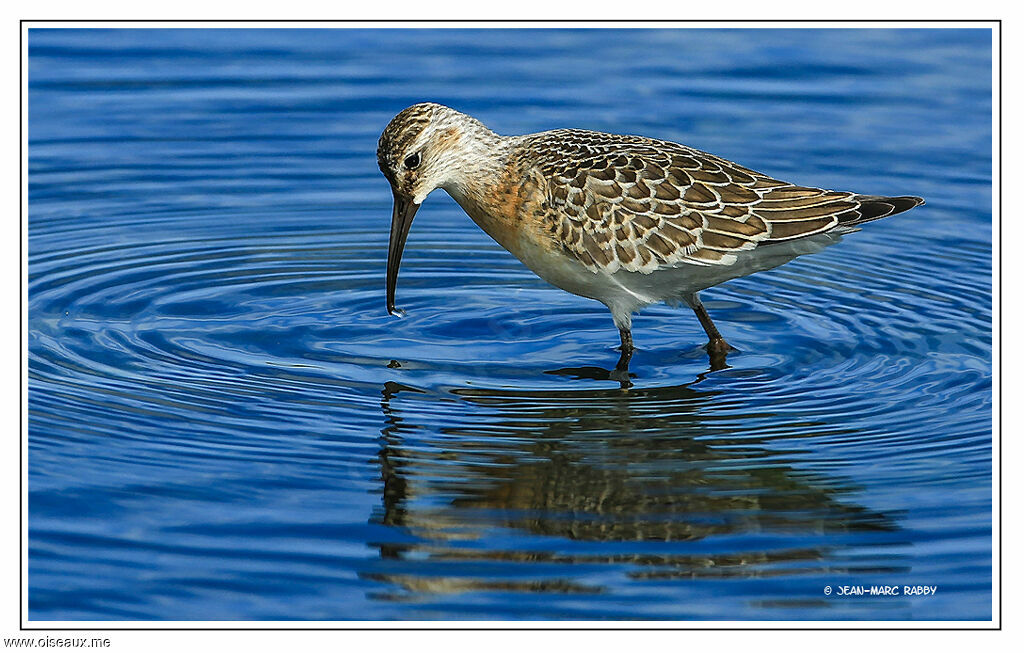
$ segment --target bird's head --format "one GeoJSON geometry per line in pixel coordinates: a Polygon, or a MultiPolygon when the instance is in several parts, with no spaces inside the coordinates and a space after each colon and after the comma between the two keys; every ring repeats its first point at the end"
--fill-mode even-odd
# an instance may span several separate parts
{"type": "Polygon", "coordinates": [[[429,193],[438,188],[451,190],[459,184],[480,149],[474,146],[482,135],[495,136],[477,120],[443,105],[432,103],[421,103],[406,108],[394,117],[384,130],[379,140],[377,154],[379,167],[391,186],[394,202],[387,265],[387,311],[395,315],[394,295],[402,253],[414,215],[429,193]]]}

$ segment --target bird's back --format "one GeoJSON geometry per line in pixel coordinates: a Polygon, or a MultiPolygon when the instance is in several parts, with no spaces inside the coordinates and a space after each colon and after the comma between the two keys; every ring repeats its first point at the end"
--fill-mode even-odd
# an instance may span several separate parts
{"type": "Polygon", "coordinates": [[[848,231],[859,224],[904,211],[923,203],[922,198],[873,196],[801,186],[783,182],[708,153],[675,143],[638,136],[623,136],[567,128],[520,137],[510,156],[515,167],[533,170],[543,181],[544,200],[534,209],[547,233],[565,252],[592,271],[650,273],[669,266],[732,266],[744,251],[835,231],[848,231]]]}

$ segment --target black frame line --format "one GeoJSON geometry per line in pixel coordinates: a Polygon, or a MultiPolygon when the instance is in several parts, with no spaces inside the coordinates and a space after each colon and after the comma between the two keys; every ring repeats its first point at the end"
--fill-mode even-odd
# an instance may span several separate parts
{"type": "MultiPolygon", "coordinates": [[[[828,24],[868,23],[903,24],[982,24],[991,26],[993,35],[998,35],[998,136],[999,188],[997,202],[999,209],[999,236],[993,247],[998,253],[998,266],[993,271],[998,281],[998,291],[993,296],[999,308],[998,369],[998,409],[996,419],[1000,443],[1002,435],[1002,18],[924,18],[920,19],[850,18],[817,19],[811,18],[776,19],[705,18],[682,20],[581,18],[570,20],[507,18],[430,18],[406,20],[396,18],[314,19],[276,19],[268,18],[244,19],[217,18],[206,20],[198,18],[174,19],[89,18],[43,19],[22,18],[18,22],[18,247],[18,495],[18,567],[17,605],[19,633],[52,630],[56,632],[118,632],[122,630],[162,630],[169,633],[178,630],[249,630],[254,633],[263,630],[372,630],[532,630],[780,630],[908,630],[923,632],[930,630],[1002,630],[1002,527],[999,528],[999,558],[998,625],[979,627],[956,626],[912,627],[791,626],[775,628],[764,626],[743,627],[701,626],[614,626],[610,627],[564,626],[485,627],[431,626],[345,626],[195,627],[123,626],[101,627],[51,627],[26,625],[22,595],[25,584],[25,540],[21,537],[24,521],[25,431],[25,364],[25,304],[22,300],[25,292],[25,188],[25,83],[23,70],[26,54],[24,41],[27,24],[111,24],[124,23],[173,25],[196,24],[330,24],[337,27],[355,24],[530,24],[545,27],[566,27],[583,24],[591,25],[652,24],[677,26],[681,29],[694,24],[752,24],[785,25],[809,23],[828,24]]],[[[1002,525],[1002,450],[1000,446],[998,462],[999,480],[997,489],[999,498],[998,522],[1002,525]]]]}

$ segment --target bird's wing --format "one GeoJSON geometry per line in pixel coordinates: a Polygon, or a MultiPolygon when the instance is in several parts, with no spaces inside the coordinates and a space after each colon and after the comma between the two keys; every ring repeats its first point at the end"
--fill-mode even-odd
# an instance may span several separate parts
{"type": "Polygon", "coordinates": [[[546,186],[545,226],[566,251],[592,270],[650,272],[662,267],[682,264],[729,265],[735,262],[737,253],[763,244],[802,238],[831,230],[840,224],[853,225],[916,206],[920,198],[879,198],[794,185],[774,179],[718,157],[678,144],[633,136],[620,136],[577,130],[560,130],[542,134],[529,145],[546,186]]]}

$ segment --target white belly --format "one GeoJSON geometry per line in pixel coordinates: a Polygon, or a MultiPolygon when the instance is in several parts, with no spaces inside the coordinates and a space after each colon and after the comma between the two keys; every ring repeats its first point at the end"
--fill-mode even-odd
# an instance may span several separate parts
{"type": "Polygon", "coordinates": [[[703,265],[683,263],[658,269],[648,273],[618,271],[614,273],[594,272],[572,257],[542,247],[531,240],[521,237],[517,243],[502,244],[539,277],[564,291],[603,302],[610,310],[619,328],[630,326],[632,313],[648,305],[662,301],[673,303],[688,303],[698,292],[729,280],[779,266],[800,255],[817,252],[839,240],[840,234],[820,234],[812,237],[777,244],[763,245],[753,250],[737,253],[737,260],[731,265],[703,265]]]}
{"type": "Polygon", "coordinates": [[[565,291],[602,302],[610,309],[617,324],[628,327],[630,314],[645,306],[663,300],[652,288],[645,288],[632,277],[653,276],[622,272],[611,274],[590,270],[574,258],[543,247],[532,240],[520,237],[519,242],[505,246],[512,253],[540,278],[565,291]]]}

